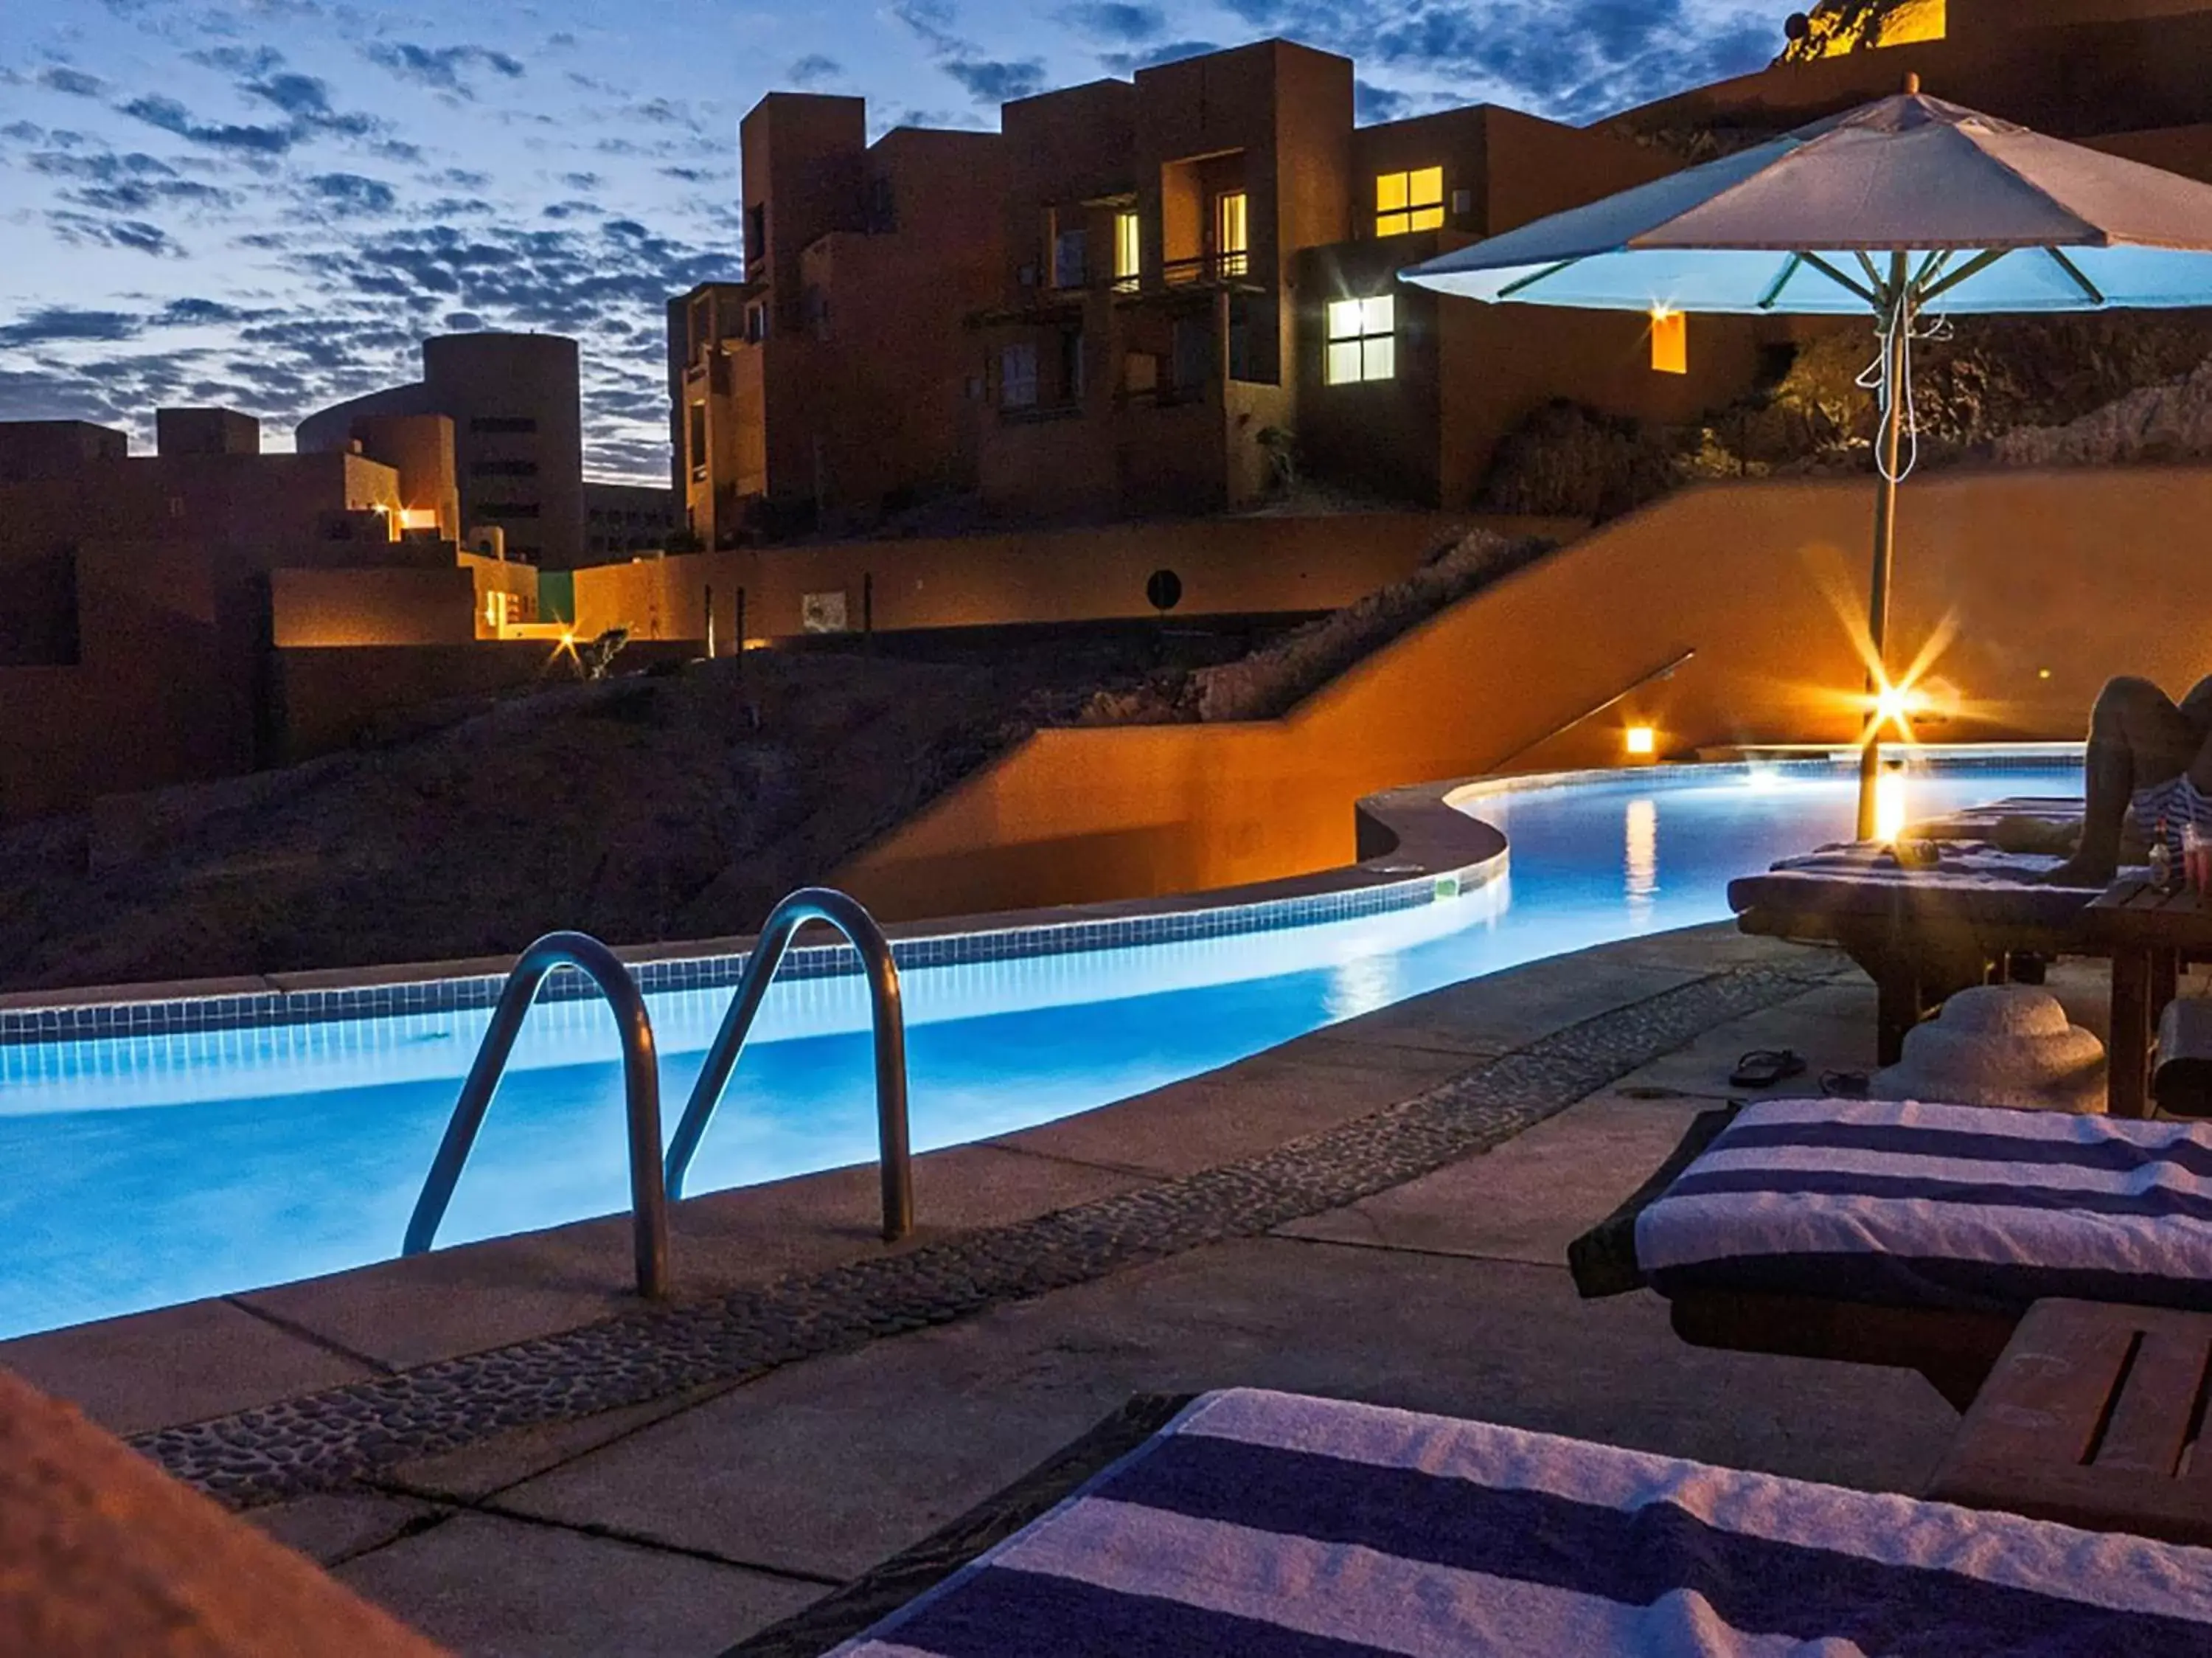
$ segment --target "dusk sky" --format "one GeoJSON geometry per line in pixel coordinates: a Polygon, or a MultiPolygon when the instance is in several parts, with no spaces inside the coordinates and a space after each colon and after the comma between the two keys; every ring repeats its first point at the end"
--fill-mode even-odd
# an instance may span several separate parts
{"type": "Polygon", "coordinates": [[[866,94],[876,132],[899,123],[993,127],[1000,101],[1273,34],[1346,53],[1358,63],[1363,121],[1486,100],[1577,121],[1767,62],[1794,0],[827,0],[770,6],[737,0],[425,0],[398,5],[331,0],[9,0],[0,7],[0,418],[76,418],[126,427],[143,445],[155,403],[224,403],[264,418],[265,446],[287,449],[298,418],[337,399],[414,377],[424,334],[481,327],[564,332],[583,342],[588,471],[604,477],[666,478],[662,300],[698,281],[738,273],[737,119],[772,88],[866,94]]]}

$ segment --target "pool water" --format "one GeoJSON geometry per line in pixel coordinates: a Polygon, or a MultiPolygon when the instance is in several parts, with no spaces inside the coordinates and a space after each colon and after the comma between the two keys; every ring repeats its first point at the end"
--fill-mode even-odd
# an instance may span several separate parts
{"type": "MultiPolygon", "coordinates": [[[[1487,796],[1468,806],[1510,838],[1510,875],[1457,899],[1376,917],[1224,939],[906,972],[913,1143],[917,1151],[986,1137],[1093,1107],[1223,1065],[1311,1031],[1448,984],[1611,940],[1725,918],[1728,880],[1850,833],[1856,780],[1838,769],[1633,775],[1487,796]]],[[[335,1271],[393,1256],[489,1012],[477,1012],[0,1050],[0,1338],[335,1271]]],[[[599,1003],[574,1001],[535,1010],[440,1233],[441,1246],[559,1223],[627,1207],[619,1061],[611,1020],[599,1003]]],[[[691,1171],[690,1195],[873,1158],[876,1141],[865,998],[856,978],[779,984],[691,1171]]],[[[672,1129],[731,992],[725,989],[652,997],[662,1063],[664,1127],[672,1129]]],[[[2077,793],[2077,768],[2045,765],[1918,772],[1910,786],[1915,816],[2013,795],[2077,793]]]]}

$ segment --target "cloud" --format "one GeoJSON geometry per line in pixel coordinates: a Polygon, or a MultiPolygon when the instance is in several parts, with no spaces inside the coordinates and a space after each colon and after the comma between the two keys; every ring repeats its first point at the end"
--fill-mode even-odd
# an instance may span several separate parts
{"type": "Polygon", "coordinates": [[[83,341],[111,342],[134,338],[143,326],[139,318],[122,312],[49,307],[31,313],[15,324],[0,327],[0,346],[20,347],[83,341]]]}
{"type": "Polygon", "coordinates": [[[1055,15],[1059,20],[1094,38],[1131,45],[1154,40],[1166,30],[1166,17],[1158,6],[1126,3],[1122,0],[1085,0],[1083,3],[1069,4],[1055,15]]]}
{"type": "Polygon", "coordinates": [[[1140,52],[1102,53],[1100,64],[1115,75],[1128,76],[1136,71],[1220,51],[1224,48],[1213,41],[1200,40],[1183,40],[1157,45],[1140,52]]]}
{"type": "Polygon", "coordinates": [[[184,251],[161,227],[142,220],[105,218],[77,211],[50,210],[44,216],[47,226],[59,240],[72,245],[108,247],[137,252],[157,257],[181,256],[184,251]]]}
{"type": "Polygon", "coordinates": [[[1355,79],[1355,105],[1357,119],[1363,124],[1394,121],[1406,117],[1413,112],[1416,100],[1407,93],[1376,85],[1364,79],[1355,79]]]}
{"type": "Polygon", "coordinates": [[[364,49],[364,56],[398,76],[467,100],[476,95],[473,83],[464,76],[464,70],[486,70],[509,79],[520,79],[526,73],[524,64],[507,52],[473,45],[433,48],[412,43],[377,43],[364,49]]]}
{"type": "Polygon", "coordinates": [[[397,203],[397,195],[388,184],[353,173],[333,173],[317,175],[305,180],[306,187],[319,198],[356,213],[380,215],[391,213],[397,203]]]}
{"type": "Polygon", "coordinates": [[[894,0],[890,13],[921,41],[938,67],[957,82],[979,102],[996,104],[1032,95],[1046,86],[1046,67],[1042,58],[1001,59],[985,57],[981,47],[957,33],[957,13],[951,0],[894,0]]]}
{"type": "Polygon", "coordinates": [[[132,100],[120,107],[123,113],[204,147],[265,155],[281,155],[299,140],[295,129],[234,124],[211,124],[197,121],[182,104],[167,96],[145,96],[132,100]]]}
{"type": "Polygon", "coordinates": [[[788,68],[784,78],[790,85],[804,89],[811,89],[842,78],[845,70],[838,60],[820,53],[811,53],[799,58],[788,68]]]}
{"type": "Polygon", "coordinates": [[[66,65],[51,64],[40,70],[35,78],[36,83],[49,89],[77,97],[95,98],[103,94],[106,83],[98,76],[66,65]]]}
{"type": "Polygon", "coordinates": [[[1046,68],[1042,58],[1030,58],[1014,61],[981,59],[948,59],[939,65],[979,101],[997,104],[1029,97],[1046,88],[1046,68]]]}
{"type": "Polygon", "coordinates": [[[1350,9],[1327,0],[1218,0],[1218,3],[1255,30],[1293,38],[1350,56],[1365,70],[1450,86],[1455,102],[1490,98],[1569,119],[1594,118],[1688,87],[1764,65],[1775,51],[1771,15],[1688,0],[1394,0],[1350,9]]]}

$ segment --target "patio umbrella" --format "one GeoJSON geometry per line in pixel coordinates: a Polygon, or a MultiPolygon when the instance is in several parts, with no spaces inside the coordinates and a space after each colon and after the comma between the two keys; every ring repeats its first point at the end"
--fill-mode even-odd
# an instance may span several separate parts
{"type": "Polygon", "coordinates": [[[1871,839],[1881,729],[1902,707],[1887,679],[1885,649],[1898,484],[1909,468],[1911,343],[1923,315],[2212,306],[2212,186],[2045,136],[1919,93],[1917,76],[1907,76],[1905,91],[1771,142],[1505,233],[1401,272],[1408,283],[1488,301],[1653,312],[1873,314],[1882,345],[1874,383],[1881,417],[1869,628],[1876,670],[1862,765],[1858,833],[1871,839]]]}

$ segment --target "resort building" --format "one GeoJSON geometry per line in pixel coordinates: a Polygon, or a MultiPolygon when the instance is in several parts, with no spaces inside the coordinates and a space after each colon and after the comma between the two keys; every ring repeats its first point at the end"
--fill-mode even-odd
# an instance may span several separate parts
{"type": "Polygon", "coordinates": [[[318,453],[262,454],[257,421],[227,409],[167,409],[156,411],[157,453],[133,457],[125,433],[80,422],[0,423],[0,707],[37,709],[38,718],[0,728],[0,824],[80,806],[96,796],[245,771],[339,742],[380,710],[529,676],[542,666],[541,644],[507,653],[497,643],[537,617],[536,570],[459,550],[453,424],[442,415],[365,415],[344,448],[318,453]]]}
{"type": "Polygon", "coordinates": [[[975,346],[958,320],[994,297],[1002,277],[1002,216],[1010,166],[999,135],[900,128],[868,144],[865,102],[856,98],[778,93],[763,99],[740,124],[745,226],[743,282],[702,284],[668,305],[672,476],[688,531],[709,547],[732,545],[744,528],[771,532],[821,522],[849,509],[875,510],[975,485],[983,409],[975,346]]]}
{"type": "Polygon", "coordinates": [[[1395,284],[1395,271],[1432,253],[1665,174],[1680,163],[1660,149],[1487,106],[1358,128],[1350,59],[1272,40],[1006,104],[995,137],[896,131],[865,152],[859,101],[771,95],[744,123],[747,282],[700,288],[671,304],[672,434],[691,527],[709,546],[730,545],[736,529],[891,509],[929,485],[974,485],[992,513],[1013,521],[1206,510],[1250,502],[1293,466],[1424,505],[1466,505],[1497,438],[1536,402],[1568,395],[1623,413],[1681,418],[1741,386],[1756,362],[1748,326],[1699,320],[1687,345],[1681,320],[1622,319],[1523,313],[1503,324],[1438,308],[1395,284]],[[889,162],[957,143],[968,190],[902,193],[889,162]]]}
{"type": "Polygon", "coordinates": [[[676,497],[670,489],[586,479],[583,487],[586,518],[585,564],[600,564],[665,551],[681,521],[676,497]]]}
{"type": "Polygon", "coordinates": [[[312,415],[297,427],[296,445],[302,454],[342,451],[356,442],[374,457],[386,421],[395,417],[441,416],[449,422],[462,540],[475,547],[489,535],[509,559],[555,570],[570,569],[584,560],[586,542],[578,347],[574,340],[559,336],[481,332],[437,337],[424,340],[422,381],[356,398],[312,415]]]}

